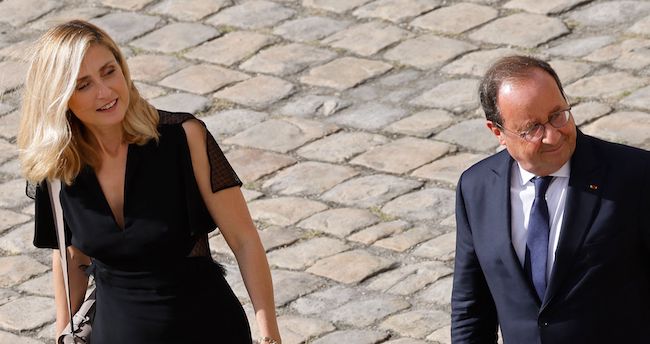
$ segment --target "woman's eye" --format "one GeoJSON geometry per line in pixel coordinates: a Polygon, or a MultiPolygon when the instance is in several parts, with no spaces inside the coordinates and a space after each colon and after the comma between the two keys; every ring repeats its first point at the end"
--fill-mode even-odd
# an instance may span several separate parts
{"type": "Polygon", "coordinates": [[[77,90],[79,91],[84,89],[88,87],[89,83],[88,82],[84,82],[82,83],[77,85],[76,91],[77,90]]]}

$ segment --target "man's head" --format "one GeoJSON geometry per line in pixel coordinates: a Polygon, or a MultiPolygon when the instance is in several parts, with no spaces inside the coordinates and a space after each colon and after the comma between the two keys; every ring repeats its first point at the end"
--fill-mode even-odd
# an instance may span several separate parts
{"type": "Polygon", "coordinates": [[[571,108],[564,94],[560,80],[555,71],[545,62],[535,58],[523,56],[510,56],[499,60],[489,69],[481,82],[479,92],[480,101],[487,118],[487,126],[522,168],[534,174],[544,176],[556,171],[569,160],[575,149],[576,139],[576,128],[572,117],[567,110],[571,108]]]}

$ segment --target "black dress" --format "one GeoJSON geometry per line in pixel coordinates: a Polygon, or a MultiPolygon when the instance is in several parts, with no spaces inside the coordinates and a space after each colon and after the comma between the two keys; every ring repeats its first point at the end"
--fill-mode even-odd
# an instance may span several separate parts
{"type": "MultiPolygon", "coordinates": [[[[223,275],[223,269],[208,256],[189,257],[193,249],[216,227],[200,195],[193,172],[190,154],[182,122],[195,117],[188,114],[160,112],[161,121],[158,128],[160,135],[159,143],[153,140],[142,146],[132,144],[128,148],[124,192],[124,229],[119,229],[93,170],[85,167],[71,186],[64,186],[60,197],[64,213],[67,245],[72,244],[94,260],[89,270],[94,275],[97,293],[96,314],[91,340],[93,344],[150,344],[209,343],[248,344],[252,342],[246,315],[223,275]]],[[[36,227],[34,243],[37,247],[57,248],[51,208],[46,186],[42,185],[36,188],[36,227]]],[[[242,184],[210,134],[208,134],[208,148],[213,192],[242,184]]]]}

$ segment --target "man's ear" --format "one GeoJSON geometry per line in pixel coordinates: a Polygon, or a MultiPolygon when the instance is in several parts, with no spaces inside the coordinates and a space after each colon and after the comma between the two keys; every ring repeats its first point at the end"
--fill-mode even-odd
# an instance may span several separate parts
{"type": "Polygon", "coordinates": [[[506,145],[505,137],[505,133],[493,122],[492,121],[488,121],[487,120],[486,125],[491,132],[496,136],[500,144],[504,146],[506,145]]]}

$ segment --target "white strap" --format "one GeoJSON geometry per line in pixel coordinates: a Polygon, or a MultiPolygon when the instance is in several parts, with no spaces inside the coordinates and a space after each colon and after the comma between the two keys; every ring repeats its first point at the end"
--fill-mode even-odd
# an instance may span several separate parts
{"type": "Polygon", "coordinates": [[[64,284],[66,293],[66,297],[69,313],[72,333],[75,333],[71,303],[71,296],[69,284],[68,266],[67,257],[67,251],[65,239],[63,212],[60,200],[60,192],[62,187],[60,179],[55,179],[50,182],[46,183],[48,186],[48,192],[50,197],[56,230],[62,269],[64,277],[64,284]]]}

